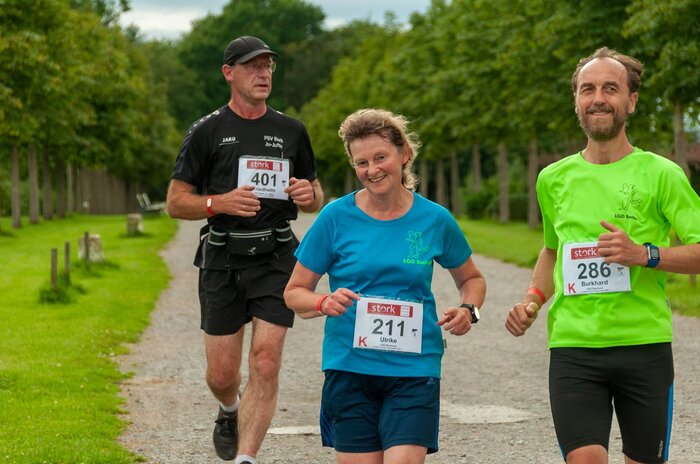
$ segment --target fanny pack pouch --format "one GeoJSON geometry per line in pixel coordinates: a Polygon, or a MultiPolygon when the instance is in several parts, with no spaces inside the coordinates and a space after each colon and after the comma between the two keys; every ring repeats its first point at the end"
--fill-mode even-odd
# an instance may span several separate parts
{"type": "Polygon", "coordinates": [[[229,252],[236,255],[245,255],[250,256],[273,252],[278,245],[273,228],[256,231],[236,232],[228,232],[226,247],[229,252]]]}

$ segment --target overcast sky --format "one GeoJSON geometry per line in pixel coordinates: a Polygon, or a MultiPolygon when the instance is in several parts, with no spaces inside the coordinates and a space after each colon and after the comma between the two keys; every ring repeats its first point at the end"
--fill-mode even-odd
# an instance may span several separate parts
{"type": "MultiPolygon", "coordinates": [[[[189,31],[191,21],[204,16],[209,13],[220,14],[224,6],[230,0],[130,0],[131,10],[123,15],[120,22],[124,25],[135,24],[149,38],[161,38],[176,39],[181,34],[189,31]]],[[[410,15],[413,11],[425,12],[431,0],[306,0],[310,3],[320,6],[326,15],[326,27],[331,28],[354,19],[369,19],[382,24],[385,11],[393,11],[400,22],[407,22],[410,15]]]]}

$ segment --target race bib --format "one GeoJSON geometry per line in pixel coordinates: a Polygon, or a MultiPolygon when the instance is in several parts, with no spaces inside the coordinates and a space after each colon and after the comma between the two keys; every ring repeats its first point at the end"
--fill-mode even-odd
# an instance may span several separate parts
{"type": "Polygon", "coordinates": [[[238,176],[238,187],[245,185],[250,185],[256,188],[252,191],[260,198],[265,198],[287,200],[289,195],[283,191],[289,186],[289,159],[273,159],[261,157],[254,157],[244,156],[239,159],[238,176]]]}
{"type": "Polygon", "coordinates": [[[572,243],[563,245],[563,288],[565,297],[573,295],[631,291],[629,267],[614,263],[605,263],[604,258],[599,256],[597,242],[588,242],[584,243],[572,243]]]}
{"type": "Polygon", "coordinates": [[[355,325],[353,348],[412,353],[421,353],[422,345],[423,317],[423,303],[377,298],[363,297],[358,301],[355,325]]]}

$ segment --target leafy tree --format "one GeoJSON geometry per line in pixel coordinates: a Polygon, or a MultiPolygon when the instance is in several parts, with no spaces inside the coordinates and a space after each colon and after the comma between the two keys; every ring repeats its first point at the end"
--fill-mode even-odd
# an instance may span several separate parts
{"type": "Polygon", "coordinates": [[[346,25],[322,32],[300,42],[295,42],[285,45],[283,52],[284,60],[284,81],[277,80],[276,86],[282,88],[282,98],[286,105],[298,110],[315,96],[321,88],[330,81],[332,69],[342,57],[353,55],[362,42],[368,37],[379,33],[380,26],[370,22],[355,20],[346,25]]]}
{"type": "Polygon", "coordinates": [[[700,108],[700,75],[697,70],[700,59],[700,27],[698,21],[698,13],[700,9],[700,0],[670,0],[663,2],[656,2],[645,0],[634,0],[629,6],[628,11],[630,15],[623,30],[625,35],[634,40],[635,48],[645,59],[648,77],[647,85],[655,96],[659,97],[668,104],[662,106],[670,107],[673,115],[673,124],[675,160],[689,176],[690,171],[686,159],[686,135],[684,129],[686,115],[693,117],[700,108]]]}
{"type": "Polygon", "coordinates": [[[324,185],[334,196],[346,193],[352,188],[354,175],[348,163],[341,140],[338,136],[338,129],[343,120],[350,114],[360,108],[373,107],[387,107],[386,96],[381,95],[382,81],[391,65],[391,57],[400,36],[399,26],[390,25],[369,37],[359,46],[355,55],[341,59],[333,71],[331,82],[319,92],[317,96],[303,107],[299,116],[305,123],[309,131],[324,185]]]}
{"type": "MultiPolygon", "coordinates": [[[[203,88],[203,99],[192,107],[188,120],[191,122],[221,106],[231,97],[221,73],[223,52],[228,43],[237,36],[252,35],[261,38],[274,50],[281,54],[287,45],[311,39],[321,33],[324,15],[320,7],[301,0],[231,0],[224,8],[220,15],[209,15],[193,22],[192,31],[182,39],[178,47],[179,54],[184,65],[196,74],[196,82],[203,88]]],[[[288,57],[282,56],[278,59],[281,63],[273,79],[273,89],[269,102],[270,106],[280,110],[291,105],[282,96],[285,79],[285,64],[288,57]]]]}

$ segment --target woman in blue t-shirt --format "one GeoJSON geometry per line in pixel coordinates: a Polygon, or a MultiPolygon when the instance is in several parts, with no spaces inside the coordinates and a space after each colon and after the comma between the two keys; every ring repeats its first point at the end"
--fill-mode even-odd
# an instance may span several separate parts
{"type": "Polygon", "coordinates": [[[479,308],[485,299],[486,282],[471,257],[472,251],[457,223],[447,209],[414,193],[417,179],[411,168],[420,146],[414,133],[408,133],[406,119],[385,110],[365,109],[351,114],[342,124],[339,131],[349,160],[364,187],[327,205],[321,212],[296,252],[298,261],[285,291],[285,302],[302,318],[327,316],[324,333],[322,369],[325,375],[321,405],[321,428],[323,445],[335,447],[337,463],[423,463],[427,453],[437,452],[441,361],[443,348],[441,329],[456,335],[465,335],[479,319],[479,308]],[[434,261],[450,271],[459,292],[457,302],[438,316],[431,285],[434,261]],[[331,294],[318,294],[313,291],[323,274],[329,274],[331,294]]]}

